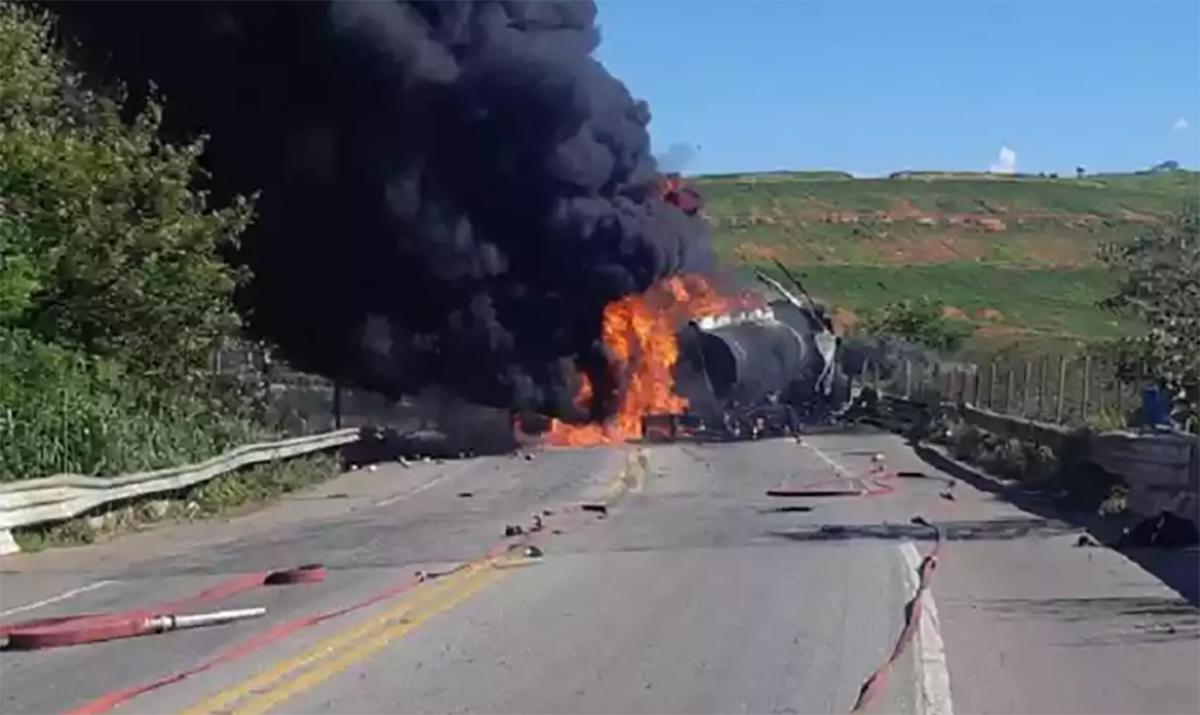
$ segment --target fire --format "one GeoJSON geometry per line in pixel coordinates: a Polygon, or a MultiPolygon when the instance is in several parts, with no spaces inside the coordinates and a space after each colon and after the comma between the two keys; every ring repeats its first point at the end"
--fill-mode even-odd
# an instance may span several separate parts
{"type": "MultiPolygon", "coordinates": [[[[681,275],[664,279],[642,294],[626,296],[606,306],[602,320],[602,338],[621,380],[617,413],[604,424],[573,425],[555,419],[547,438],[549,443],[561,446],[584,446],[623,441],[641,437],[641,419],[648,414],[681,413],[688,405],[687,400],[674,392],[673,369],[680,354],[675,332],[688,320],[710,315],[716,315],[747,307],[755,301],[748,295],[726,296],[717,291],[706,278],[698,275],[681,275]]],[[[584,409],[590,403],[594,389],[590,379],[583,373],[581,385],[574,400],[576,405],[584,409]]]]}

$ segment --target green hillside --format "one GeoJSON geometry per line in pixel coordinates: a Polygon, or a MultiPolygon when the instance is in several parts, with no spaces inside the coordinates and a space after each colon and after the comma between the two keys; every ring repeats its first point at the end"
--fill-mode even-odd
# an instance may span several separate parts
{"type": "Polygon", "coordinates": [[[693,181],[706,199],[705,213],[714,228],[717,250],[726,263],[748,269],[777,259],[800,270],[813,293],[841,309],[844,321],[896,299],[926,296],[945,302],[951,315],[973,322],[978,328],[973,349],[992,349],[1001,343],[1093,340],[1116,336],[1134,328],[1095,308],[1095,302],[1108,293],[1113,280],[1096,260],[1099,243],[1129,238],[1177,210],[1189,198],[1200,196],[1200,173],[1178,171],[1155,174],[1094,175],[1082,178],[1008,177],[971,173],[907,172],[883,179],[856,179],[838,172],[779,172],[696,177],[693,181]]]}

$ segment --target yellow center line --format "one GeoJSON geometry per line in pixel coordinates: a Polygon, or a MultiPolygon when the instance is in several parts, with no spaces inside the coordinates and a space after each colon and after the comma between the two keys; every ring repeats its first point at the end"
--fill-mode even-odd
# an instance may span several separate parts
{"type": "Polygon", "coordinates": [[[345,669],[371,656],[391,643],[418,628],[435,615],[451,609],[505,576],[508,571],[499,569],[488,563],[478,563],[419,588],[404,602],[364,624],[325,638],[308,651],[281,661],[271,668],[220,692],[184,712],[184,715],[202,715],[233,712],[238,715],[262,713],[296,695],[312,688],[345,669]],[[304,672],[279,685],[284,678],[307,668],[304,672]]]}
{"type": "MultiPolygon", "coordinates": [[[[480,561],[419,588],[397,606],[360,625],[334,634],[320,641],[308,651],[280,661],[272,667],[222,691],[184,711],[181,715],[208,715],[212,714],[257,715],[315,686],[351,666],[366,659],[419,627],[435,615],[451,609],[504,577],[509,570],[534,563],[538,560],[508,557],[498,560],[480,561]]],[[[633,455],[628,456],[625,468],[609,484],[610,493],[631,489],[640,492],[644,485],[645,455],[641,451],[636,458],[642,469],[637,471],[633,455]]]]}

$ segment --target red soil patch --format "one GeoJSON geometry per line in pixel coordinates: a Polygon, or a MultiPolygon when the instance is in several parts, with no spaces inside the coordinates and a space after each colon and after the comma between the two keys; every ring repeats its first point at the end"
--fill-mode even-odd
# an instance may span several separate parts
{"type": "Polygon", "coordinates": [[[1136,212],[1125,209],[1121,209],[1121,218],[1127,221],[1153,225],[1161,223],[1160,219],[1153,215],[1136,212]]]}
{"type": "Polygon", "coordinates": [[[946,217],[949,224],[955,226],[961,226],[973,230],[989,233],[998,233],[1007,230],[1007,225],[1003,220],[994,217],[971,214],[955,214],[946,217]]]}
{"type": "Polygon", "coordinates": [[[747,242],[743,242],[737,246],[736,252],[739,258],[745,261],[766,260],[783,260],[787,252],[778,246],[771,246],[747,242]]]}
{"type": "Polygon", "coordinates": [[[839,334],[843,335],[851,333],[860,320],[858,315],[851,310],[843,308],[836,308],[832,316],[832,320],[835,331],[839,334]]]}
{"type": "Polygon", "coordinates": [[[1004,317],[1003,313],[996,309],[988,307],[989,308],[983,308],[976,312],[976,318],[981,320],[994,321],[1001,321],[1004,317]]]}
{"type": "Polygon", "coordinates": [[[967,319],[966,313],[961,309],[952,305],[945,305],[942,310],[942,317],[949,319],[963,320],[967,319]]]}

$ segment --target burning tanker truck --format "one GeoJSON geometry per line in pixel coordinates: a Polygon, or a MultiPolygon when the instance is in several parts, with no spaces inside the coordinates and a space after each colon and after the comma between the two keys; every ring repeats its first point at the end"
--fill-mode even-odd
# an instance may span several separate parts
{"type": "Polygon", "coordinates": [[[680,414],[647,415],[643,422],[643,435],[650,440],[673,439],[686,436],[707,439],[749,439],[797,432],[802,426],[827,420],[834,402],[834,363],[839,342],[821,308],[810,301],[803,301],[772,278],[760,272],[759,279],[783,296],[759,308],[700,318],[689,322],[678,334],[680,357],[675,369],[677,390],[687,399],[688,407],[680,414]]]}
{"type": "MultiPolygon", "coordinates": [[[[793,286],[794,292],[761,270],[756,272],[757,279],[778,298],[756,308],[703,317],[690,321],[677,336],[680,354],[675,373],[677,387],[689,403],[684,415],[648,415],[642,426],[646,438],[672,438],[685,434],[710,437],[735,438],[794,432],[802,423],[824,420],[832,403],[838,342],[831,320],[786,267],[776,261],[777,268],[793,286]]],[[[665,180],[664,200],[692,216],[702,208],[702,198],[673,174],[665,180]]]]}
{"type": "MultiPolygon", "coordinates": [[[[574,425],[557,420],[550,421],[547,439],[552,445],[577,446],[642,437],[653,440],[687,437],[702,439],[747,439],[795,432],[803,424],[823,421],[830,413],[834,401],[834,371],[839,341],[825,312],[783,264],[775,263],[790,287],[760,270],[756,274],[764,292],[716,290],[713,279],[697,275],[673,276],[640,296],[628,296],[605,309],[603,334],[618,371],[621,388],[617,414],[604,424],[574,425]]],[[[691,217],[702,211],[702,198],[676,175],[663,178],[661,198],[691,217]]],[[[592,383],[585,374],[576,401],[581,410],[592,400],[592,383]]]]}
{"type": "Polygon", "coordinates": [[[692,320],[679,334],[680,358],[676,371],[678,388],[688,401],[688,410],[680,417],[647,416],[642,431],[647,438],[674,438],[682,434],[723,438],[755,438],[769,434],[794,433],[802,423],[820,422],[827,417],[834,397],[833,382],[838,339],[821,308],[805,295],[804,301],[770,276],[759,273],[758,278],[782,297],[756,309],[692,320]]]}

